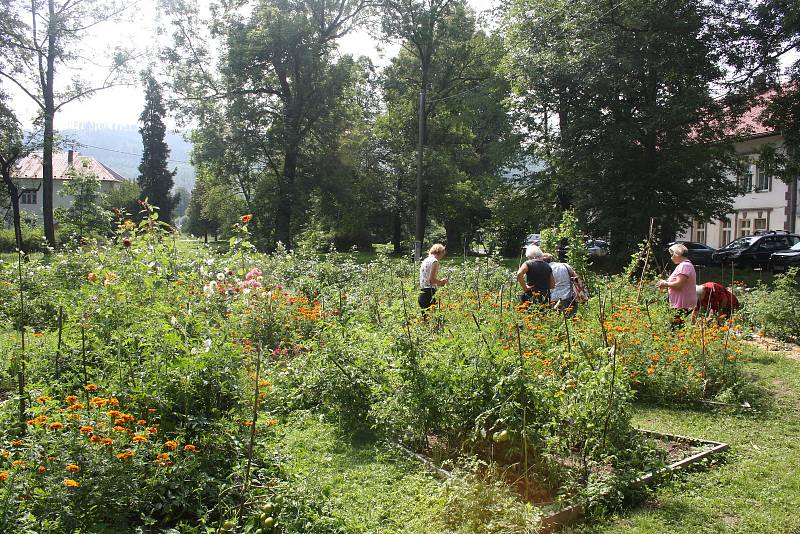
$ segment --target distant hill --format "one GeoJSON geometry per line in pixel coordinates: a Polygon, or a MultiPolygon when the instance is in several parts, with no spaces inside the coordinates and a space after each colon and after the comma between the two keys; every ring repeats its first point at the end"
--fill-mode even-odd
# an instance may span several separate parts
{"type": "MultiPolygon", "coordinates": [[[[136,125],[114,125],[91,123],[76,124],[71,128],[59,130],[68,149],[70,140],[79,144],[75,147],[80,153],[93,156],[114,170],[127,178],[134,180],[138,177],[138,167],[141,159],[142,141],[136,125]]],[[[167,133],[166,141],[171,150],[169,168],[178,170],[175,177],[175,187],[182,187],[192,191],[195,181],[195,170],[189,161],[193,144],[186,141],[180,133],[167,133]]]]}

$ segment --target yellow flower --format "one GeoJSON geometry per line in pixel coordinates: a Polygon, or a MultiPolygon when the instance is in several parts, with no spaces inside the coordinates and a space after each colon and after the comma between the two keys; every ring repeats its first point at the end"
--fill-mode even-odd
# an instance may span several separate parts
{"type": "Polygon", "coordinates": [[[81,486],[80,485],[80,483],[72,479],[64,479],[64,485],[67,487],[73,488],[81,486]]]}
{"type": "Polygon", "coordinates": [[[65,469],[70,472],[76,472],[80,471],[81,467],[75,464],[70,464],[66,466],[65,465],[65,469]]]}
{"type": "Polygon", "coordinates": [[[89,426],[83,426],[80,428],[80,432],[86,434],[90,434],[94,431],[93,427],[89,426]]]}
{"type": "Polygon", "coordinates": [[[84,388],[85,390],[90,391],[94,391],[98,389],[98,386],[92,383],[90,383],[84,386],[84,388]]]}
{"type": "Polygon", "coordinates": [[[6,481],[9,477],[9,473],[4,471],[5,472],[0,472],[0,481],[6,481]]]}
{"type": "Polygon", "coordinates": [[[164,443],[164,447],[174,450],[177,448],[178,444],[176,441],[171,440],[164,443]]]}
{"type": "Polygon", "coordinates": [[[64,426],[62,423],[58,422],[54,422],[50,424],[48,428],[51,430],[61,430],[65,427],[64,426]]]}
{"type": "Polygon", "coordinates": [[[135,435],[134,437],[133,435],[132,441],[136,443],[143,443],[148,441],[148,440],[145,436],[135,435]]]}

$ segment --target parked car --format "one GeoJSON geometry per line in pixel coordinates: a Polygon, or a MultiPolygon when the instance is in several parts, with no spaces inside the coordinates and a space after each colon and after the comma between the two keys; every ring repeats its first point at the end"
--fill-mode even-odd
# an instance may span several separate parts
{"type": "Polygon", "coordinates": [[[771,257],[771,264],[774,271],[778,272],[782,272],[791,267],[796,267],[800,268],[800,241],[787,250],[773,253],[771,257]]]}
{"type": "Polygon", "coordinates": [[[740,267],[751,268],[756,266],[765,267],[769,265],[773,253],[789,249],[800,241],[800,235],[781,231],[770,231],[762,234],[741,237],[733,241],[713,254],[714,260],[727,264],[733,264],[740,267]]]}
{"type": "Polygon", "coordinates": [[[679,243],[685,245],[688,251],[688,257],[691,262],[696,265],[705,266],[713,264],[717,262],[713,259],[713,255],[716,249],[702,243],[689,241],[676,241],[668,244],[666,254],[669,255],[668,248],[675,244],[679,243]]]}
{"type": "Polygon", "coordinates": [[[529,245],[533,245],[540,246],[540,241],[541,237],[540,234],[529,234],[526,238],[523,247],[525,247],[529,245]]]}
{"type": "Polygon", "coordinates": [[[590,239],[586,241],[586,246],[589,257],[600,257],[607,256],[610,252],[609,242],[599,239],[590,239]]]}

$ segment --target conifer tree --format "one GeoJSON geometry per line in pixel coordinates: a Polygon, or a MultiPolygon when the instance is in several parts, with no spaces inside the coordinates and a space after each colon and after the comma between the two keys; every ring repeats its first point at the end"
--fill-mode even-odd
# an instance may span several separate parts
{"type": "Polygon", "coordinates": [[[143,154],[139,169],[138,182],[141,188],[141,199],[148,198],[150,204],[159,208],[160,220],[170,224],[172,220],[171,214],[178,201],[178,196],[171,193],[175,170],[170,171],[167,167],[170,150],[165,141],[166,128],[163,119],[165,112],[160,86],[152,76],[147,76],[146,81],[145,107],[140,117],[141,126],[139,131],[142,136],[143,146],[143,154]]]}

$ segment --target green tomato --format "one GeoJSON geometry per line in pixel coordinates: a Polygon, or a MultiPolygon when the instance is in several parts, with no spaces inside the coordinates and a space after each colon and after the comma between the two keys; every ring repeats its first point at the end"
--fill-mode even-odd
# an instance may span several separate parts
{"type": "Polygon", "coordinates": [[[274,518],[272,517],[268,517],[264,520],[263,524],[265,528],[270,528],[274,526],[275,522],[274,518]]]}
{"type": "Polygon", "coordinates": [[[499,432],[495,432],[493,436],[493,441],[497,443],[500,443],[505,442],[509,440],[510,436],[509,432],[507,430],[503,430],[499,432]]]}
{"type": "Polygon", "coordinates": [[[263,512],[266,514],[270,514],[273,510],[273,504],[270,502],[269,502],[265,504],[263,508],[263,512]]]}

